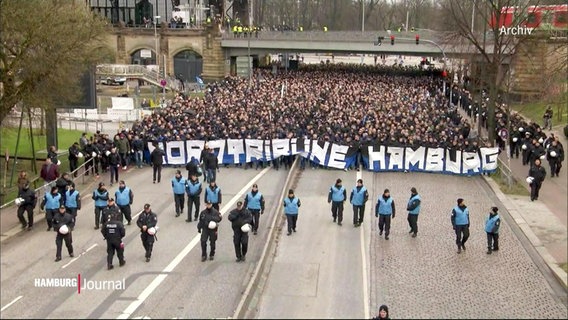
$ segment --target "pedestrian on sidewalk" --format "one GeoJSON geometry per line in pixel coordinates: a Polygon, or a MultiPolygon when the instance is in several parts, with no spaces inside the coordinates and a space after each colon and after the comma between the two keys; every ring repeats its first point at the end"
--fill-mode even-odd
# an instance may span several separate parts
{"type": "Polygon", "coordinates": [[[372,320],[390,320],[388,306],[386,305],[382,305],[379,307],[379,311],[378,313],[374,318],[373,316],[372,320]]]}
{"type": "Polygon", "coordinates": [[[155,239],[155,235],[157,223],[157,216],[150,208],[150,204],[144,204],[144,209],[138,218],[137,225],[140,229],[141,235],[141,239],[143,246],[145,250],[145,254],[146,262],[150,261],[154,243],[155,239]]]}
{"type": "Polygon", "coordinates": [[[366,188],[363,184],[363,180],[358,178],[356,186],[352,190],[350,196],[350,202],[353,207],[353,221],[354,227],[359,227],[363,223],[365,210],[365,205],[368,200],[369,196],[368,192],[366,188]]]}
{"type": "Polygon", "coordinates": [[[332,203],[331,210],[334,224],[337,220],[338,225],[341,226],[343,218],[344,203],[346,200],[346,189],[342,185],[342,179],[337,179],[335,184],[331,186],[328,195],[328,203],[332,203]]]}
{"type": "Polygon", "coordinates": [[[236,262],[242,262],[246,261],[246,254],[248,250],[248,241],[249,239],[248,234],[251,228],[251,224],[253,221],[253,217],[251,213],[244,205],[242,201],[237,201],[237,208],[232,210],[228,216],[228,220],[232,222],[232,228],[234,233],[233,237],[233,241],[235,249],[235,253],[237,258],[236,262]]]}
{"type": "Polygon", "coordinates": [[[452,211],[451,219],[452,225],[456,235],[456,244],[458,247],[457,253],[460,254],[462,250],[466,250],[465,244],[469,237],[469,226],[470,222],[469,217],[469,210],[465,204],[464,199],[458,197],[457,201],[457,205],[452,211]]]}
{"type": "Polygon", "coordinates": [[[553,110],[551,106],[549,105],[545,111],[543,117],[543,129],[546,130],[548,126],[548,130],[552,130],[552,126],[553,110]]]}
{"type": "Polygon", "coordinates": [[[196,176],[192,175],[186,183],[187,202],[188,206],[188,212],[186,222],[192,222],[192,216],[193,214],[195,222],[196,220],[197,222],[199,213],[200,205],[200,199],[199,197],[202,191],[202,184],[196,176]],[[195,205],[195,212],[196,213],[192,214],[193,208],[195,205]]]}
{"type": "Polygon", "coordinates": [[[112,187],[114,182],[118,182],[119,180],[119,170],[121,162],[121,157],[117,151],[116,147],[113,147],[110,152],[108,156],[108,162],[110,170],[110,186],[112,187]]]}
{"type": "Polygon", "coordinates": [[[72,236],[73,218],[70,214],[66,213],[66,208],[62,203],[59,207],[58,211],[53,218],[53,227],[57,234],[56,239],[56,257],[55,262],[61,261],[61,254],[63,241],[64,241],[68,251],[70,257],[74,257],[72,242],[72,236]]]}
{"type": "Polygon", "coordinates": [[[201,235],[200,239],[201,241],[202,257],[201,261],[204,262],[207,258],[207,242],[209,239],[210,247],[209,260],[214,260],[214,258],[216,247],[216,241],[218,237],[218,224],[222,221],[222,217],[219,211],[214,208],[212,202],[205,200],[206,208],[201,212],[199,217],[199,221],[197,225],[198,231],[201,235]]]}
{"type": "MultiPolygon", "coordinates": [[[[122,215],[127,221],[127,225],[130,225],[132,220],[131,213],[131,204],[132,206],[134,196],[132,190],[126,186],[124,179],[119,182],[119,188],[115,193],[116,203],[122,215]]],[[[122,218],[120,221],[123,222],[122,218]]]]}
{"type": "Polygon", "coordinates": [[[175,176],[171,180],[172,189],[174,194],[175,210],[176,214],[175,217],[179,217],[184,210],[185,197],[186,181],[183,177],[180,170],[176,170],[175,176]]]}
{"type": "Polygon", "coordinates": [[[493,250],[494,251],[499,251],[499,236],[500,218],[498,212],[498,208],[492,206],[491,211],[486,219],[485,226],[485,230],[487,234],[487,238],[488,248],[487,254],[491,254],[493,250]]]}
{"type": "Polygon", "coordinates": [[[295,196],[293,189],[289,189],[288,195],[283,202],[284,210],[287,220],[287,227],[288,231],[287,235],[290,236],[292,232],[296,232],[296,226],[299,210],[299,208],[301,205],[300,199],[295,196]]]}
{"type": "Polygon", "coordinates": [[[252,189],[246,196],[244,200],[244,205],[250,212],[252,216],[253,221],[252,219],[253,234],[257,235],[259,224],[260,226],[260,217],[263,213],[265,208],[265,201],[263,195],[258,190],[258,186],[255,182],[252,187],[252,189]]]}
{"type": "Polygon", "coordinates": [[[534,178],[530,180],[531,194],[531,201],[538,200],[539,195],[539,191],[546,176],[546,171],[541,165],[541,159],[536,159],[533,166],[529,169],[528,176],[534,178]]]}
{"type": "Polygon", "coordinates": [[[411,236],[416,238],[418,230],[417,222],[421,207],[421,198],[417,191],[416,187],[411,187],[411,195],[407,205],[408,216],[407,218],[410,228],[409,233],[413,235],[411,236]]]}
{"type": "Polygon", "coordinates": [[[391,216],[394,220],[396,211],[395,206],[394,200],[390,195],[389,189],[385,189],[383,195],[380,197],[378,199],[375,210],[375,216],[379,218],[378,226],[379,230],[379,236],[382,236],[384,230],[385,233],[385,240],[389,240],[390,229],[391,221],[391,216]]]}

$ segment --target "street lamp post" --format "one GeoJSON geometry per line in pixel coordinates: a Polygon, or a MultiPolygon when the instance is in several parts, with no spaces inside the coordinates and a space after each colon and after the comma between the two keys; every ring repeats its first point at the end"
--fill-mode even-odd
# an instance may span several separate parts
{"type": "Polygon", "coordinates": [[[250,41],[251,35],[249,35],[247,43],[248,43],[247,48],[248,56],[247,54],[248,64],[248,86],[249,90],[251,89],[252,75],[252,62],[250,48],[250,41]]]}
{"type": "Polygon", "coordinates": [[[160,67],[160,60],[159,45],[159,41],[157,33],[157,27],[158,19],[162,18],[160,17],[162,16],[154,16],[154,26],[155,46],[155,53],[156,63],[158,67],[157,77],[156,81],[160,82],[159,81],[159,79],[160,71],[159,73],[160,67]]]}

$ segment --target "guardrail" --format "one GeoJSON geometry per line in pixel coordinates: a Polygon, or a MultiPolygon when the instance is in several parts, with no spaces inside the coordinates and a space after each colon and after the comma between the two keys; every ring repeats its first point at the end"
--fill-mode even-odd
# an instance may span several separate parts
{"type": "Polygon", "coordinates": [[[367,31],[363,32],[357,31],[330,31],[326,32],[322,31],[269,31],[249,32],[249,37],[243,37],[243,33],[237,34],[241,36],[236,38],[233,32],[225,32],[222,36],[223,40],[235,39],[266,40],[322,41],[346,41],[350,42],[357,41],[375,41],[379,35],[386,37],[384,41],[389,41],[388,37],[391,35],[395,36],[395,39],[402,38],[414,38],[417,34],[423,39],[435,40],[445,36],[445,32],[434,31],[430,30],[419,30],[404,32],[391,31],[389,34],[385,29],[381,31],[367,31]]]}
{"type": "MultiPolygon", "coordinates": [[[[75,170],[70,173],[73,182],[75,182],[81,178],[81,184],[85,184],[85,175],[86,171],[81,169],[85,168],[86,164],[91,163],[89,162],[94,162],[94,158],[92,158],[82,164],[75,170]],[[83,174],[78,172],[83,171],[83,174]],[[77,175],[75,178],[75,173],[77,175]]],[[[33,189],[39,202],[44,195],[46,190],[50,190],[52,186],[54,186],[56,181],[51,181],[53,182],[46,183],[41,186],[33,189]]],[[[0,210],[5,211],[4,209],[10,207],[15,204],[15,198],[5,203],[0,206],[0,210]]],[[[36,177],[36,179],[31,181],[36,181],[40,179],[36,177]]],[[[81,192],[81,190],[78,191],[81,192]]]]}
{"type": "Polygon", "coordinates": [[[162,79],[166,80],[166,89],[179,91],[180,85],[179,80],[174,77],[168,76],[164,76],[157,71],[142,65],[116,64],[104,64],[96,66],[96,75],[121,76],[133,78],[140,78],[157,86],[161,86],[160,82],[162,79]]]}

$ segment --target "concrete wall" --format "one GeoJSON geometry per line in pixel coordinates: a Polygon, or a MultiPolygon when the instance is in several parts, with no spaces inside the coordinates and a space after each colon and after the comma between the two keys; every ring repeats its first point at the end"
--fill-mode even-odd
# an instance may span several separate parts
{"type": "MultiPolygon", "coordinates": [[[[220,34],[213,27],[202,29],[169,29],[163,26],[157,30],[157,35],[159,43],[160,57],[166,55],[166,73],[173,74],[174,67],[173,62],[173,57],[177,54],[185,50],[190,50],[194,51],[203,57],[203,77],[207,80],[215,80],[222,79],[225,75],[225,66],[220,34]]],[[[156,46],[156,38],[153,28],[119,28],[114,29],[112,33],[107,36],[107,44],[115,53],[115,63],[120,64],[130,64],[132,54],[141,49],[148,49],[155,52],[156,46]]]]}

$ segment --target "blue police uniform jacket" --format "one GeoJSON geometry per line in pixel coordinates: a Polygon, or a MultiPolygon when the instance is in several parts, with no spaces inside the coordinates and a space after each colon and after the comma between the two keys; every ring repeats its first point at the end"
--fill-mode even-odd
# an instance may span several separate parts
{"type": "Polygon", "coordinates": [[[78,206],[77,199],[80,193],[75,190],[71,193],[69,189],[65,194],[66,194],[65,201],[65,207],[70,208],[77,208],[78,206]]]}
{"type": "Polygon", "coordinates": [[[54,210],[59,208],[61,199],[61,195],[58,193],[54,196],[53,194],[49,193],[48,193],[44,195],[46,200],[45,205],[45,209],[47,209],[54,210]]]}
{"type": "Polygon", "coordinates": [[[285,208],[284,210],[285,214],[297,215],[299,211],[299,207],[298,205],[299,199],[295,197],[291,199],[287,197],[287,198],[284,199],[285,208]]]}
{"type": "Polygon", "coordinates": [[[215,190],[211,190],[211,188],[209,187],[207,188],[206,189],[206,200],[207,200],[214,204],[219,202],[219,196],[220,188],[216,187],[215,190]]]}
{"type": "Polygon", "coordinates": [[[102,193],[100,193],[97,188],[93,193],[94,198],[95,196],[95,206],[98,207],[106,207],[107,205],[108,195],[108,191],[104,190],[106,191],[102,193]]]}
{"type": "Polygon", "coordinates": [[[192,196],[197,195],[202,184],[197,180],[194,181],[188,180],[188,182],[186,186],[186,191],[188,195],[192,196]]]}
{"type": "Polygon", "coordinates": [[[458,206],[457,205],[454,209],[455,213],[455,217],[454,219],[455,225],[460,226],[469,224],[469,211],[467,207],[463,210],[458,206]]]}
{"type": "Polygon", "coordinates": [[[344,195],[345,188],[342,186],[339,188],[337,188],[334,184],[331,188],[332,196],[332,201],[336,202],[340,202],[345,200],[344,195]]]}
{"type": "Polygon", "coordinates": [[[178,180],[176,177],[172,178],[172,186],[174,194],[183,194],[185,193],[185,189],[186,181],[183,177],[178,180]]]}
{"type": "MultiPolygon", "coordinates": [[[[414,208],[414,209],[409,211],[409,214],[418,215],[420,211],[421,204],[414,208]]],[[[421,201],[421,199],[420,195],[416,194],[417,195],[412,196],[409,201],[408,204],[409,206],[412,202],[412,201],[416,199],[421,201]]]]}
{"type": "Polygon", "coordinates": [[[367,190],[363,185],[359,191],[357,191],[357,187],[354,187],[352,191],[353,195],[352,201],[352,205],[357,206],[361,206],[364,204],[365,198],[365,193],[367,190]]]}
{"type": "Polygon", "coordinates": [[[130,189],[127,187],[125,187],[121,192],[120,188],[115,192],[115,196],[116,204],[119,206],[125,206],[130,204],[130,189]]]}
{"type": "Polygon", "coordinates": [[[393,200],[391,196],[387,199],[386,200],[381,196],[378,200],[378,214],[381,215],[389,215],[389,217],[392,213],[392,204],[393,200]]]}
{"type": "Polygon", "coordinates": [[[247,207],[248,209],[259,210],[261,209],[261,202],[260,202],[262,195],[260,192],[257,192],[253,197],[253,193],[251,192],[250,191],[247,195],[247,207]]]}
{"type": "Polygon", "coordinates": [[[490,216],[487,217],[485,227],[485,231],[489,233],[494,233],[498,233],[499,232],[498,228],[493,232],[493,230],[497,222],[500,218],[498,214],[497,214],[492,217],[490,216]]]}

